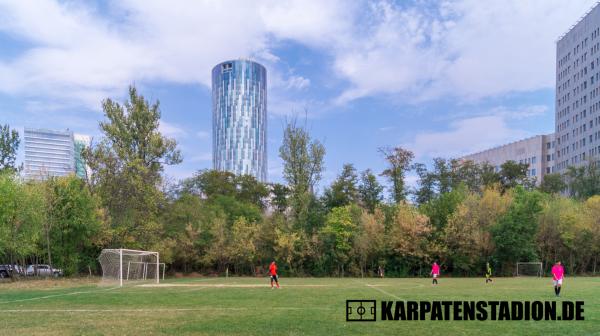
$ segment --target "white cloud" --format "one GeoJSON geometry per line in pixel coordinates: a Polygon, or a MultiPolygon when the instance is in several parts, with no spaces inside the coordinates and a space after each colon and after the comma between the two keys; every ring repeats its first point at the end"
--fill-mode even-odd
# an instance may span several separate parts
{"type": "Polygon", "coordinates": [[[558,0],[536,0],[532,1],[510,0],[485,1],[473,0],[441,1],[434,6],[410,7],[396,6],[384,1],[372,6],[372,16],[376,18],[372,30],[353,43],[336,45],[335,67],[352,85],[337,98],[340,104],[357,98],[378,94],[399,94],[409,101],[431,100],[444,96],[456,96],[469,100],[517,91],[527,91],[553,87],[555,75],[555,39],[571,26],[594,2],[590,0],[583,0],[566,2],[558,0]]]}
{"type": "MultiPolygon", "coordinates": [[[[254,3],[235,1],[201,2],[191,1],[176,5],[168,2],[132,0],[110,2],[107,6],[112,17],[106,17],[95,8],[69,2],[65,3],[51,0],[27,1],[0,1],[0,32],[15,36],[32,45],[17,56],[0,61],[0,91],[15,95],[48,97],[76,102],[98,110],[103,98],[123,95],[127,86],[133,82],[142,83],[155,80],[179,83],[198,83],[209,87],[211,67],[224,60],[253,56],[266,62],[277,62],[278,57],[269,50],[268,37],[272,35],[285,36],[267,28],[261,19],[263,15],[269,16],[277,1],[266,1],[258,6],[254,3]]],[[[292,88],[304,88],[310,82],[302,76],[292,76],[288,84],[292,88]]],[[[314,11],[319,10],[315,0],[314,11]]]]}
{"type": "Polygon", "coordinates": [[[301,90],[309,86],[311,81],[307,78],[300,76],[290,76],[286,81],[287,85],[286,86],[287,89],[294,89],[301,90]]]}
{"type": "Polygon", "coordinates": [[[180,126],[175,124],[169,123],[163,120],[161,120],[159,124],[159,131],[164,135],[168,137],[182,138],[183,137],[187,136],[187,132],[180,126]]]}
{"type": "Polygon", "coordinates": [[[553,87],[555,40],[593,4],[592,0],[563,1],[559,0],[490,0],[420,1],[398,4],[382,0],[363,2],[305,0],[221,1],[184,1],[176,3],[139,0],[110,1],[106,6],[109,16],[87,3],[61,2],[55,0],[15,1],[0,0],[0,32],[22,40],[28,47],[16,56],[0,58],[0,92],[28,97],[76,102],[98,110],[102,98],[123,95],[128,84],[159,81],[210,86],[210,69],[222,60],[243,57],[255,57],[269,67],[270,87],[280,90],[279,96],[293,101],[284,91],[302,90],[312,83],[307,77],[284,68],[277,51],[280,41],[293,41],[328,55],[322,62],[331,63],[331,75],[345,79],[347,86],[335,101],[343,103],[365,96],[388,95],[414,102],[448,96],[470,99],[499,95],[514,91],[527,91],[553,87]]]}
{"type": "Polygon", "coordinates": [[[416,157],[420,159],[438,157],[457,157],[476,152],[509,142],[521,139],[529,135],[526,131],[515,129],[507,125],[503,117],[499,116],[480,116],[452,122],[448,130],[436,132],[422,132],[417,134],[412,142],[402,145],[414,152],[416,157]]]}

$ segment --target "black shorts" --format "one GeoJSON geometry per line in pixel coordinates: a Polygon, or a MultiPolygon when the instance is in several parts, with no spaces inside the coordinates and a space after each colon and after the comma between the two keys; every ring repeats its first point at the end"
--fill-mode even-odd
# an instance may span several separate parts
{"type": "Polygon", "coordinates": [[[277,282],[278,280],[278,276],[276,275],[271,275],[270,277],[272,278],[270,279],[277,282]]]}

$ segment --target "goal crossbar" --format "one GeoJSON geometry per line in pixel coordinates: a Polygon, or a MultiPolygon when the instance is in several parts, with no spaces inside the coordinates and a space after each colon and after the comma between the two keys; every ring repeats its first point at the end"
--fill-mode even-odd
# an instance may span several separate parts
{"type": "Polygon", "coordinates": [[[517,262],[516,265],[516,276],[534,276],[541,277],[543,274],[543,263],[541,262],[517,262]]]}
{"type": "Polygon", "coordinates": [[[160,266],[163,266],[162,276],[164,281],[165,264],[160,262],[159,253],[154,251],[148,251],[129,249],[103,249],[98,259],[99,259],[102,269],[102,276],[103,280],[118,280],[119,286],[123,286],[123,281],[140,280],[149,280],[149,269],[151,275],[150,279],[155,279],[156,283],[159,283],[160,277],[160,266]],[[134,272],[131,272],[133,268],[134,272]]]}

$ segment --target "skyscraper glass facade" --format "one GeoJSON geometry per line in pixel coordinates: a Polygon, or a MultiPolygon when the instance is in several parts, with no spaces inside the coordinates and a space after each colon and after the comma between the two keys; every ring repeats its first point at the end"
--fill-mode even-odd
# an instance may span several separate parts
{"type": "Polygon", "coordinates": [[[73,133],[69,131],[58,131],[39,129],[33,129],[25,128],[24,133],[25,160],[24,171],[24,177],[28,179],[43,179],[49,176],[65,176],[74,172],[74,148],[73,133]]]}
{"type": "Polygon", "coordinates": [[[88,174],[87,173],[88,167],[85,162],[83,158],[82,153],[84,149],[90,146],[90,137],[86,135],[74,134],[74,156],[75,172],[77,176],[81,178],[85,178],[88,174]]]}
{"type": "Polygon", "coordinates": [[[213,127],[213,165],[215,170],[229,171],[238,175],[247,174],[256,177],[258,181],[266,182],[267,174],[266,132],[267,122],[267,82],[266,69],[261,65],[255,62],[247,60],[234,60],[221,63],[214,67],[212,71],[213,127]]]}

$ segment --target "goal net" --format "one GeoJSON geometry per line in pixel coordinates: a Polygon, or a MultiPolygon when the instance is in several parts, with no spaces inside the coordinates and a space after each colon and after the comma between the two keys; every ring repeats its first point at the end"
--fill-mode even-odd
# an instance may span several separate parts
{"type": "Polygon", "coordinates": [[[120,286],[129,282],[138,281],[152,281],[158,283],[160,278],[164,280],[165,264],[160,262],[159,256],[158,252],[123,249],[103,249],[98,259],[102,269],[102,282],[118,282],[120,286]]]}
{"type": "Polygon", "coordinates": [[[532,276],[541,277],[543,274],[542,266],[542,262],[517,262],[516,269],[516,276],[532,276]]]}

